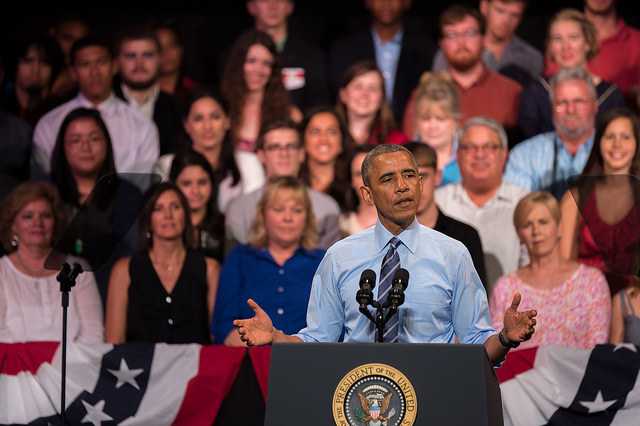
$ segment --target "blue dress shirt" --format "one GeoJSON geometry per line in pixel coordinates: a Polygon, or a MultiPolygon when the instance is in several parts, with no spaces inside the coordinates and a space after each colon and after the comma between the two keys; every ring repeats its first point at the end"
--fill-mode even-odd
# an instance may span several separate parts
{"type": "MultiPolygon", "coordinates": [[[[415,222],[397,236],[402,242],[398,248],[401,266],[409,271],[410,277],[405,300],[399,311],[400,329],[398,342],[423,343],[452,343],[456,335],[462,343],[481,344],[495,332],[490,322],[486,292],[475,270],[469,253],[462,243],[415,222]]],[[[361,312],[355,298],[361,273],[366,269],[375,270],[379,281],[381,264],[392,235],[379,221],[375,226],[339,241],[329,248],[314,277],[307,314],[307,327],[295,335],[307,342],[337,342],[343,333],[345,342],[373,342],[375,338],[375,327],[361,312]]],[[[373,293],[377,300],[378,282],[373,293]]]]}
{"type": "Polygon", "coordinates": [[[554,131],[537,135],[518,144],[510,151],[504,177],[506,181],[531,191],[542,190],[549,187],[552,183],[566,180],[573,176],[580,175],[586,164],[593,145],[593,136],[577,150],[576,155],[571,155],[565,148],[563,143],[559,139],[554,131]],[[556,156],[556,166],[555,177],[553,176],[554,144],[556,156]]]}
{"type": "Polygon", "coordinates": [[[226,258],[221,272],[214,312],[214,319],[211,327],[215,343],[222,343],[233,328],[232,322],[236,319],[251,318],[254,314],[247,304],[247,298],[253,298],[272,319],[274,326],[288,334],[295,333],[306,325],[306,313],[313,276],[324,254],[324,250],[307,250],[300,248],[282,266],[278,265],[267,249],[260,249],[247,245],[237,245],[226,258]]]}
{"type": "Polygon", "coordinates": [[[393,94],[397,68],[402,46],[403,30],[398,31],[391,40],[387,42],[383,42],[378,35],[375,30],[371,29],[372,33],[376,62],[381,71],[384,79],[386,102],[391,103],[393,99],[393,94]]]}

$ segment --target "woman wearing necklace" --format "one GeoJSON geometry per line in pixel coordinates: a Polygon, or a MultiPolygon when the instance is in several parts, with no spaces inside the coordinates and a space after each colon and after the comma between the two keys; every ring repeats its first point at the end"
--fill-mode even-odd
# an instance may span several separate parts
{"type": "Polygon", "coordinates": [[[180,190],[171,183],[162,183],[150,191],[150,196],[141,216],[140,223],[141,251],[129,258],[123,258],[115,264],[110,279],[106,313],[106,340],[111,343],[138,341],[161,343],[210,343],[209,326],[213,311],[218,284],[219,264],[192,249],[194,233],[189,212],[189,204],[180,190]]]}
{"type": "MultiPolygon", "coordinates": [[[[52,249],[52,243],[59,235],[64,226],[59,198],[56,189],[45,182],[27,182],[19,186],[4,200],[0,217],[0,238],[7,255],[0,258],[0,342],[57,341],[61,338],[62,320],[61,295],[56,278],[57,271],[45,268],[45,262],[52,249]]],[[[83,272],[78,278],[75,286],[70,293],[68,328],[69,341],[96,343],[103,341],[102,307],[92,272],[83,272]]]]}

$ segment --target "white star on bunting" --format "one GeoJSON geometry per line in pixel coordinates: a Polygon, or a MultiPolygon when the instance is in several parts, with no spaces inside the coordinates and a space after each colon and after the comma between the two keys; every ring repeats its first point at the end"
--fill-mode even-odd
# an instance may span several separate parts
{"type": "Polygon", "coordinates": [[[125,384],[129,384],[135,388],[135,389],[140,390],[139,386],[134,378],[142,373],[145,369],[129,369],[125,359],[121,358],[120,369],[118,370],[107,369],[110,373],[114,375],[118,380],[115,388],[119,388],[125,384]]]}
{"type": "Polygon", "coordinates": [[[84,423],[91,423],[95,426],[101,426],[102,421],[109,421],[114,419],[103,412],[105,401],[101,400],[94,406],[89,404],[84,401],[81,401],[87,413],[81,422],[84,423]]]}
{"type": "Polygon", "coordinates": [[[599,390],[594,401],[579,401],[579,403],[588,409],[589,414],[596,412],[604,411],[617,402],[617,400],[604,401],[601,390],[600,392],[599,390]]]}

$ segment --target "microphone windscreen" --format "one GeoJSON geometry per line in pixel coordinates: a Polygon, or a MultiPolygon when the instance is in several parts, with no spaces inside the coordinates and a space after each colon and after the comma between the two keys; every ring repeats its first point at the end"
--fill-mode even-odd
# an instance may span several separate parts
{"type": "Polygon", "coordinates": [[[361,275],[359,285],[361,289],[365,283],[369,284],[369,285],[372,290],[375,286],[376,278],[376,274],[373,270],[369,269],[367,269],[363,271],[361,275]]]}
{"type": "Polygon", "coordinates": [[[394,276],[393,282],[399,282],[403,285],[403,290],[407,288],[409,279],[409,272],[405,269],[403,268],[399,268],[401,269],[398,269],[394,276]]]}

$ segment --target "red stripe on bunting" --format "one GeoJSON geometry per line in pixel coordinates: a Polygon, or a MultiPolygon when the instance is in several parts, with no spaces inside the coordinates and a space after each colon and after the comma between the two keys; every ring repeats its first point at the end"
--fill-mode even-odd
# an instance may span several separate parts
{"type": "Polygon", "coordinates": [[[26,343],[0,343],[0,374],[9,375],[16,375],[22,372],[36,373],[42,363],[51,362],[59,345],[59,342],[28,342],[26,343]]]}

